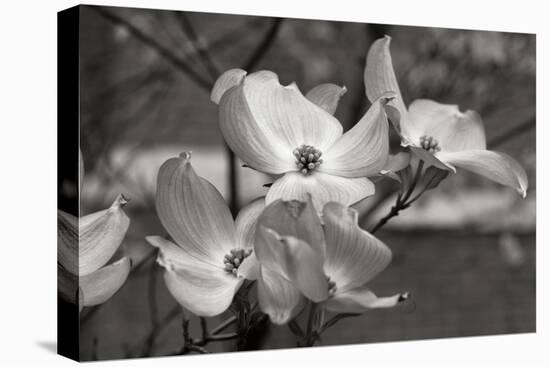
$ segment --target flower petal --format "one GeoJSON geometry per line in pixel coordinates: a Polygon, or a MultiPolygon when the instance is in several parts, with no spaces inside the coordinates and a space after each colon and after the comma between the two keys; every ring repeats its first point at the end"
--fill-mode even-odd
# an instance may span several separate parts
{"type": "Polygon", "coordinates": [[[244,280],[226,273],[221,269],[189,257],[185,266],[176,266],[159,262],[166,269],[164,277],[167,288],[175,299],[184,307],[196,315],[206,317],[210,317],[218,315],[224,312],[232,302],[234,295],[237,291],[244,280]]]}
{"type": "Polygon", "coordinates": [[[269,204],[278,199],[287,200],[295,200],[306,201],[307,194],[311,194],[313,203],[316,210],[320,212],[326,203],[332,201],[340,202],[347,205],[353,204],[365,198],[374,194],[375,190],[374,184],[366,178],[348,178],[331,175],[320,172],[315,172],[309,175],[304,175],[299,172],[289,172],[274,182],[270,188],[266,196],[266,203],[269,204]]]}
{"type": "Polygon", "coordinates": [[[129,226],[130,221],[128,217],[124,212],[122,208],[126,205],[127,201],[122,195],[119,195],[109,209],[94,213],[80,218],[79,223],[79,254],[78,258],[79,272],[81,276],[89,274],[95,271],[107,263],[117,250],[123,240],[129,226]]]}
{"type": "MultiPolygon", "coordinates": [[[[313,203],[310,195],[306,194],[303,202],[294,200],[290,201],[277,200],[265,208],[258,221],[259,225],[273,230],[282,236],[292,236],[302,240],[309,244],[315,251],[323,256],[325,252],[324,235],[321,222],[313,203]]],[[[258,236],[256,236],[256,245],[258,241],[258,236]]]]}
{"type": "Polygon", "coordinates": [[[296,316],[303,308],[305,304],[305,299],[297,288],[284,278],[264,267],[260,267],[260,276],[258,280],[258,300],[260,309],[270,317],[271,322],[278,325],[285,324],[296,316]]]}
{"type": "Polygon", "coordinates": [[[233,87],[240,84],[246,76],[247,72],[241,69],[231,69],[225,72],[217,79],[211,92],[211,99],[214,103],[219,104],[222,97],[224,93],[233,87]]]}
{"type": "Polygon", "coordinates": [[[447,165],[439,159],[437,153],[436,155],[422,148],[413,146],[408,146],[408,148],[413,155],[413,162],[410,164],[418,163],[418,159],[423,161],[425,167],[430,167],[432,166],[442,170],[453,170],[453,168],[447,165]],[[418,158],[415,161],[414,158],[418,158]]]}
{"type": "Polygon", "coordinates": [[[456,166],[486,177],[496,182],[513,188],[521,194],[525,198],[528,186],[528,179],[525,171],[518,162],[511,157],[504,153],[485,150],[469,150],[465,151],[448,153],[440,153],[436,156],[446,164],[456,166]]]}
{"type": "Polygon", "coordinates": [[[304,97],[294,83],[287,86],[282,86],[276,74],[268,71],[260,71],[250,75],[245,79],[243,91],[252,116],[270,140],[281,141],[287,148],[290,155],[294,149],[302,144],[312,145],[323,151],[332,145],[342,134],[342,126],[336,118],[304,97]]]}
{"type": "Polygon", "coordinates": [[[190,153],[182,153],[181,157],[169,159],[161,166],[158,175],[156,202],[157,213],[163,226],[178,245],[191,256],[216,265],[223,262],[223,257],[232,249],[236,247],[235,228],[231,214],[223,198],[213,185],[196,174],[190,163],[190,153]]]}
{"type": "Polygon", "coordinates": [[[480,116],[475,111],[469,110],[464,113],[460,112],[457,105],[453,105],[441,104],[432,100],[420,99],[414,101],[409,107],[409,118],[407,122],[409,126],[410,136],[408,137],[413,145],[419,146],[420,137],[425,136],[430,136],[436,139],[442,152],[451,152],[476,149],[486,149],[486,141],[483,123],[480,116]]]}
{"type": "Polygon", "coordinates": [[[282,142],[273,138],[272,134],[263,130],[261,125],[257,122],[250,109],[244,93],[244,85],[242,84],[231,89],[224,94],[219,104],[219,119],[220,129],[225,141],[234,153],[249,166],[259,171],[272,174],[279,174],[296,169],[292,152],[293,148],[291,148],[282,142]]]}
{"type": "Polygon", "coordinates": [[[395,116],[390,115],[390,119],[400,133],[400,120],[407,120],[407,110],[404,103],[392,64],[392,60],[389,48],[392,37],[386,36],[375,41],[368,51],[366,65],[364,73],[364,80],[367,98],[373,103],[387,92],[392,92],[396,94],[396,98],[389,102],[388,106],[395,109],[397,113],[395,116]]]}
{"type": "Polygon", "coordinates": [[[79,244],[78,223],[78,218],[68,213],[58,210],[58,264],[66,271],[73,274],[79,274],[79,263],[78,259],[79,255],[78,248],[79,244]]]}
{"type": "Polygon", "coordinates": [[[84,302],[83,306],[91,306],[100,304],[105,302],[115,294],[125,282],[131,269],[131,260],[127,257],[123,257],[123,258],[90,274],[80,277],[79,282],[84,302]]]}
{"type": "Polygon", "coordinates": [[[356,210],[347,207],[341,204],[332,202],[324,206],[323,215],[327,248],[325,264],[325,272],[336,284],[337,292],[345,292],[368,282],[389,265],[392,256],[389,248],[374,236],[359,227],[357,221],[358,214],[356,210]]]}
{"type": "Polygon", "coordinates": [[[265,208],[265,197],[261,197],[254,200],[243,208],[239,212],[235,220],[237,247],[246,249],[254,247],[254,240],[256,225],[261,214],[265,208]]]}
{"type": "Polygon", "coordinates": [[[324,306],[331,311],[339,313],[362,313],[370,309],[381,308],[388,308],[396,306],[399,303],[405,301],[408,297],[407,293],[394,295],[389,297],[377,297],[371,290],[366,287],[358,287],[342,293],[338,293],[324,303],[324,306]]]}
{"type": "Polygon", "coordinates": [[[237,276],[250,280],[257,280],[259,276],[260,266],[256,256],[255,252],[252,252],[249,256],[245,258],[237,270],[237,276]]]}
{"type": "Polygon", "coordinates": [[[344,86],[341,87],[337,85],[329,83],[325,83],[317,86],[308,91],[305,97],[309,100],[329,113],[333,116],[337,108],[340,98],[347,92],[347,88],[344,86]]]}
{"type": "Polygon", "coordinates": [[[386,164],[389,153],[389,141],[388,122],[384,107],[390,97],[387,95],[375,101],[360,121],[340,138],[336,142],[326,153],[323,159],[324,163],[319,168],[320,172],[346,177],[365,177],[377,174],[383,169],[386,164]]]}
{"type": "Polygon", "coordinates": [[[406,151],[401,151],[396,154],[390,154],[384,168],[381,172],[382,174],[386,174],[389,172],[397,173],[405,168],[410,165],[411,159],[411,154],[406,151]]]}
{"type": "Polygon", "coordinates": [[[323,269],[323,256],[307,243],[297,238],[290,236],[281,236],[276,232],[263,226],[259,226],[256,247],[256,254],[262,268],[266,268],[275,272],[291,282],[295,286],[309,299],[315,302],[319,302],[325,300],[328,296],[328,284],[326,276],[323,269]]]}

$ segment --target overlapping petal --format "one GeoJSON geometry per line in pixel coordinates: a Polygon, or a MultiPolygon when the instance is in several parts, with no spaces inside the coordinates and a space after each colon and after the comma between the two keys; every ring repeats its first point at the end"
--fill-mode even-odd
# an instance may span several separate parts
{"type": "Polygon", "coordinates": [[[229,89],[240,84],[246,76],[247,72],[241,69],[230,69],[225,72],[217,79],[211,92],[211,100],[218,105],[222,97],[229,89]]]}
{"type": "Polygon", "coordinates": [[[254,239],[257,221],[265,208],[265,197],[261,197],[254,200],[240,210],[235,220],[236,234],[236,243],[238,248],[254,248],[254,239]]]}
{"type": "Polygon", "coordinates": [[[305,97],[312,102],[326,111],[332,115],[334,115],[341,97],[347,92],[347,88],[344,86],[341,87],[337,85],[328,83],[316,86],[307,92],[305,97]]]}
{"type": "Polygon", "coordinates": [[[122,208],[127,202],[123,196],[119,195],[108,209],[82,217],[79,221],[79,251],[78,260],[79,272],[80,276],[89,274],[95,271],[107,263],[114,254],[120,245],[127,231],[130,221],[122,208]]]}
{"type": "Polygon", "coordinates": [[[218,315],[225,311],[231,303],[234,295],[242,283],[243,279],[218,271],[212,265],[198,261],[194,261],[190,257],[186,267],[176,267],[166,268],[164,277],[167,287],[174,298],[182,305],[197,316],[210,317],[218,315]]]}
{"type": "Polygon", "coordinates": [[[377,297],[370,289],[365,286],[361,286],[344,292],[340,292],[325,302],[324,306],[331,311],[339,313],[362,313],[370,309],[381,308],[388,308],[393,307],[404,301],[408,298],[408,294],[398,294],[388,297],[377,297]]]}
{"type": "Polygon", "coordinates": [[[336,284],[338,293],[347,291],[367,283],[388,266],[391,260],[391,251],[385,244],[369,233],[358,226],[357,220],[358,212],[338,203],[328,203],[323,209],[323,219],[325,224],[326,248],[325,272],[336,284]]]}
{"type": "Polygon", "coordinates": [[[256,243],[256,254],[262,268],[266,268],[275,272],[291,282],[295,286],[308,298],[316,302],[324,301],[328,296],[328,283],[323,270],[323,254],[318,252],[308,243],[292,236],[281,236],[275,231],[259,225],[256,243]]]}
{"type": "Polygon", "coordinates": [[[213,185],[196,174],[190,163],[190,153],[183,153],[180,157],[167,160],[161,167],[158,174],[156,202],[157,213],[164,227],[181,249],[191,256],[217,266],[223,258],[235,245],[235,226],[230,212],[223,198],[213,185]]]}
{"type": "Polygon", "coordinates": [[[349,205],[353,204],[365,198],[374,194],[375,190],[374,184],[366,178],[348,178],[331,175],[321,172],[315,172],[306,176],[298,172],[289,172],[273,183],[266,196],[266,203],[269,204],[278,199],[287,200],[298,200],[303,201],[307,200],[307,195],[311,194],[312,199],[314,206],[319,213],[321,211],[325,203],[334,201],[349,205]]]}
{"type": "Polygon", "coordinates": [[[469,110],[464,113],[460,112],[457,105],[442,104],[431,100],[424,99],[415,100],[409,107],[408,132],[407,140],[418,146],[419,142],[421,136],[430,136],[434,138],[438,141],[439,146],[443,152],[452,152],[466,150],[474,150],[486,149],[486,140],[484,128],[481,117],[475,111],[469,110]]]}
{"type": "Polygon", "coordinates": [[[387,92],[391,92],[395,93],[396,97],[388,103],[388,115],[399,132],[401,130],[402,120],[407,120],[407,112],[395,74],[389,48],[392,37],[386,36],[377,40],[373,43],[368,52],[364,74],[364,80],[367,98],[373,103],[387,92]]]}
{"type": "Polygon", "coordinates": [[[305,304],[305,299],[299,290],[286,279],[274,272],[264,267],[260,267],[260,275],[258,279],[258,302],[261,310],[269,316],[271,321],[275,324],[281,325],[286,323],[296,316],[303,308],[305,304]]]}
{"type": "Polygon", "coordinates": [[[131,269],[131,260],[127,257],[123,257],[123,258],[90,274],[80,277],[79,283],[82,294],[83,302],[83,306],[91,306],[103,303],[112,297],[120,288],[125,282],[131,269]]]}
{"type": "Polygon", "coordinates": [[[330,174],[345,177],[365,177],[372,176],[379,173],[385,167],[389,153],[389,138],[387,118],[384,107],[387,102],[392,98],[392,94],[385,94],[381,98],[377,99],[357,124],[340,138],[336,142],[324,155],[324,163],[319,167],[320,171],[330,174]]]}
{"type": "Polygon", "coordinates": [[[459,167],[483,176],[488,178],[498,183],[511,187],[520,193],[525,198],[528,186],[528,179],[525,171],[518,162],[506,154],[499,152],[483,150],[467,150],[465,151],[438,154],[437,157],[448,165],[459,167]]]}
{"type": "Polygon", "coordinates": [[[58,248],[58,262],[62,267],[66,271],[73,274],[79,274],[78,249],[79,243],[78,222],[78,218],[70,214],[60,210],[58,210],[58,224],[57,228],[58,248]]]}
{"type": "Polygon", "coordinates": [[[324,236],[321,222],[313,203],[310,195],[307,193],[304,201],[298,201],[294,200],[290,201],[277,200],[266,207],[258,220],[259,225],[273,230],[282,236],[292,236],[303,240],[309,244],[316,252],[324,256],[325,251],[324,236]]]}

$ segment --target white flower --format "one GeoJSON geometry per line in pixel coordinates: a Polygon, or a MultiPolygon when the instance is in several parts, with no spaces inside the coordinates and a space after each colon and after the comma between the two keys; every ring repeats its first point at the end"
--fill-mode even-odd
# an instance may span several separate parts
{"type": "Polygon", "coordinates": [[[355,126],[343,135],[342,125],[332,114],[336,108],[339,98],[345,93],[345,89],[332,84],[324,84],[314,88],[304,96],[294,83],[284,87],[280,84],[277,75],[269,71],[256,72],[247,76],[245,70],[233,69],[224,73],[215,84],[211,97],[214,102],[219,103],[219,117],[220,127],[226,142],[239,158],[252,168],[271,175],[277,178],[267,193],[266,200],[267,205],[280,198],[286,200],[305,200],[306,193],[311,193],[316,208],[320,211],[326,202],[335,201],[352,204],[374,193],[374,184],[366,177],[376,175],[384,167],[388,154],[388,125],[384,106],[392,97],[391,93],[385,94],[378,99],[355,126]]]}
{"type": "Polygon", "coordinates": [[[430,165],[455,172],[457,167],[465,169],[517,190],[525,198],[528,185],[526,173],[516,160],[503,153],[487,150],[484,128],[481,118],[475,111],[469,110],[463,113],[459,111],[458,106],[442,104],[426,99],[415,100],[406,108],[398,86],[389,49],[391,38],[387,36],[374,42],[368,53],[364,77],[366,92],[369,100],[375,101],[388,90],[394,91],[397,95],[386,107],[390,119],[402,137],[402,145],[410,148],[413,153],[430,165]]]}
{"type": "Polygon", "coordinates": [[[158,261],[165,269],[164,279],[170,292],[179,303],[197,315],[208,317],[220,314],[228,308],[245,278],[252,277],[258,271],[253,248],[253,240],[256,220],[265,206],[263,198],[257,199],[241,210],[234,222],[232,216],[223,198],[213,185],[196,174],[190,163],[190,153],[183,153],[180,157],[167,160],[161,167],[158,174],[156,201],[157,212],[161,222],[172,240],[157,236],[147,237],[147,241],[160,250],[158,261]]]}

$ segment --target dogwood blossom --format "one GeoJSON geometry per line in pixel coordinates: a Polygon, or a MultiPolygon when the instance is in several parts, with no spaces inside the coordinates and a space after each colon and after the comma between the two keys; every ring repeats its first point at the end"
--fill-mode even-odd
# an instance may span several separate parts
{"type": "Polygon", "coordinates": [[[178,157],[167,160],[161,167],[158,174],[156,201],[157,214],[171,239],[151,235],[145,239],[159,250],[158,262],[165,270],[164,280],[173,297],[183,306],[199,316],[214,316],[226,311],[245,278],[252,277],[257,268],[255,256],[253,252],[253,240],[256,220],[265,206],[263,198],[257,199],[241,210],[235,222],[222,196],[212,184],[197,175],[191,165],[191,153],[185,152],[178,157]]]}
{"type": "Polygon", "coordinates": [[[352,204],[374,193],[374,184],[366,177],[376,175],[384,166],[388,156],[388,125],[384,106],[393,96],[390,92],[380,96],[357,124],[343,135],[342,125],[332,114],[345,89],[332,84],[323,84],[313,89],[304,96],[294,83],[282,87],[276,74],[269,71],[260,71],[248,75],[244,70],[232,69],[220,76],[212,90],[211,99],[219,105],[220,128],[226,142],[239,158],[252,168],[271,175],[276,179],[266,195],[267,204],[280,198],[284,200],[304,200],[307,193],[311,193],[314,205],[319,212],[327,201],[336,201],[346,204],[352,204]]]}
{"type": "Polygon", "coordinates": [[[517,161],[504,153],[487,150],[484,126],[479,114],[471,110],[462,113],[456,105],[442,104],[431,100],[423,99],[415,100],[406,109],[396,78],[389,49],[391,38],[387,36],[374,42],[368,53],[364,77],[366,92],[369,100],[375,101],[387,91],[390,90],[396,93],[396,98],[388,102],[387,109],[389,117],[401,136],[403,146],[408,147],[417,156],[428,164],[438,168],[455,172],[457,167],[479,174],[499,183],[514,188],[525,198],[528,185],[526,173],[517,161]]]}

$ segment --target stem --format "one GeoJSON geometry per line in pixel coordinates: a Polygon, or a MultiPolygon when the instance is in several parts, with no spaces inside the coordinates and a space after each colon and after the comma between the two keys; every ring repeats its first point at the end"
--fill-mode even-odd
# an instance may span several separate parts
{"type": "Polygon", "coordinates": [[[315,319],[315,315],[317,311],[318,305],[317,303],[311,302],[308,318],[305,341],[305,346],[313,346],[315,342],[316,337],[315,333],[313,325],[313,320],[315,319]]]}

